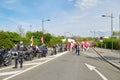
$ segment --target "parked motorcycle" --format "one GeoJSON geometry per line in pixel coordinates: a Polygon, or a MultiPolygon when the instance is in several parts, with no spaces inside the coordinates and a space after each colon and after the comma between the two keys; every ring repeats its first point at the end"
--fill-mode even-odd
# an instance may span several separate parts
{"type": "Polygon", "coordinates": [[[38,58],[42,57],[46,57],[46,56],[48,52],[48,50],[46,46],[40,46],[40,48],[39,46],[37,50],[38,58]]]}
{"type": "Polygon", "coordinates": [[[6,51],[5,52],[1,50],[0,51],[0,66],[5,65],[3,66],[7,66],[11,65],[12,60],[11,59],[11,54],[6,51]]]}
{"type": "Polygon", "coordinates": [[[57,46],[53,46],[51,50],[51,55],[56,55],[57,54],[56,47],[57,46]]]}
{"type": "Polygon", "coordinates": [[[18,56],[18,51],[17,51],[13,49],[12,48],[9,52],[11,55],[12,60],[13,59],[17,56],[18,56]]]}
{"type": "Polygon", "coordinates": [[[34,52],[32,48],[28,48],[26,52],[25,53],[25,59],[28,60],[33,60],[34,56],[34,52]]]}

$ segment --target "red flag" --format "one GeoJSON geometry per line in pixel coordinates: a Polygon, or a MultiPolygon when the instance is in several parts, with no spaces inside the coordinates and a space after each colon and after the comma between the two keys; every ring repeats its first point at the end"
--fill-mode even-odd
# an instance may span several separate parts
{"type": "Polygon", "coordinates": [[[41,39],[42,43],[46,42],[45,41],[44,36],[42,36],[41,39]]]}

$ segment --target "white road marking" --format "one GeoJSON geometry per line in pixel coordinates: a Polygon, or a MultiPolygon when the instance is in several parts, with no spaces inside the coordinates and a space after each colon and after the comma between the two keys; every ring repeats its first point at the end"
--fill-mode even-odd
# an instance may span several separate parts
{"type": "Polygon", "coordinates": [[[10,75],[15,74],[21,72],[19,71],[13,71],[9,72],[4,72],[0,73],[0,76],[10,75]]]}
{"type": "Polygon", "coordinates": [[[46,60],[46,58],[42,58],[38,59],[32,60],[32,62],[42,60],[46,60]]]}
{"type": "Polygon", "coordinates": [[[63,55],[67,53],[69,51],[65,51],[67,52],[60,53],[56,55],[54,56],[56,57],[51,58],[47,58],[45,59],[49,59],[43,62],[41,62],[38,64],[29,68],[18,73],[8,77],[2,80],[8,80],[16,76],[21,74],[30,70],[43,64],[55,59],[58,57],[63,55]]]}
{"type": "Polygon", "coordinates": [[[1,70],[3,70],[13,67],[13,65],[6,67],[0,69],[1,70]]]}
{"type": "Polygon", "coordinates": [[[108,80],[105,76],[98,71],[95,67],[86,63],[84,64],[92,71],[93,70],[99,74],[102,78],[104,80],[108,80]]]}
{"type": "Polygon", "coordinates": [[[25,64],[24,65],[24,66],[29,65],[36,65],[40,63],[27,63],[25,64]]]}

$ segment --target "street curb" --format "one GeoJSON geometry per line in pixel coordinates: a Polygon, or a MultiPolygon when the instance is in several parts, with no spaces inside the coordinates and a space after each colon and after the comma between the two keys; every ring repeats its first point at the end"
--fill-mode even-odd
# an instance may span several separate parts
{"type": "Polygon", "coordinates": [[[102,60],[103,59],[114,67],[120,70],[120,66],[107,59],[106,57],[101,54],[96,50],[94,49],[96,48],[92,48],[101,58],[102,56],[102,60]]]}

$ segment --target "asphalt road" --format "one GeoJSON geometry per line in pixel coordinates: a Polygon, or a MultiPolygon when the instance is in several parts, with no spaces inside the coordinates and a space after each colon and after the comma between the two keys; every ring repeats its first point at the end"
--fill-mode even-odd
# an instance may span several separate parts
{"type": "Polygon", "coordinates": [[[36,60],[24,63],[24,67],[22,69],[18,68],[19,69],[13,69],[11,68],[12,66],[9,67],[4,69],[4,68],[0,70],[0,80],[34,80],[120,80],[120,71],[112,66],[106,62],[100,57],[91,49],[90,50],[83,53],[82,52],[80,56],[78,56],[73,52],[66,52],[62,54],[61,53],[57,55],[48,57],[46,58],[36,60]],[[2,73],[6,73],[2,75],[1,75],[2,73]],[[9,73],[7,76],[7,72],[9,73]],[[11,71],[11,75],[10,73],[11,71]]]}

